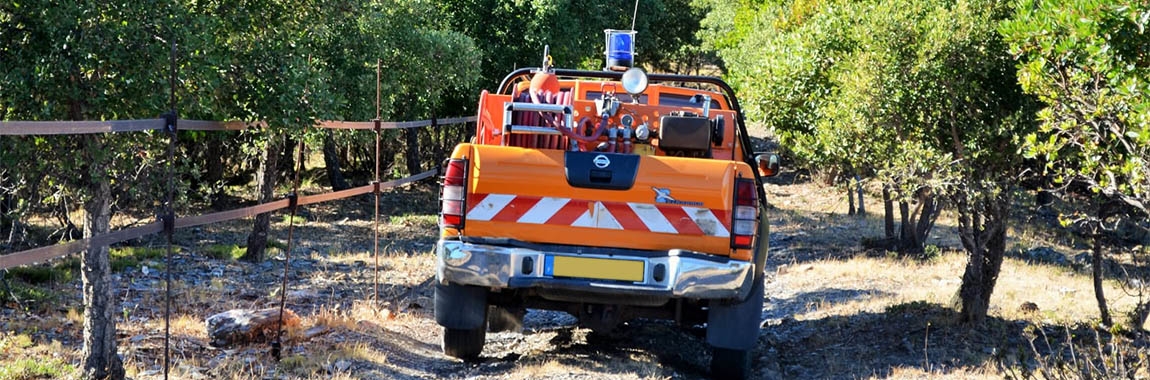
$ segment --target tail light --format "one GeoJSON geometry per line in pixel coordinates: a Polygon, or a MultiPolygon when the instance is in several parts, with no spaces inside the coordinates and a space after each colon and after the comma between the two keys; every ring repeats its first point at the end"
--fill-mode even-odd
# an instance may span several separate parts
{"type": "Polygon", "coordinates": [[[755,180],[739,178],[736,182],[734,198],[734,208],[732,214],[732,232],[731,249],[748,249],[753,248],[754,238],[758,228],[758,206],[755,180]]]}
{"type": "Polygon", "coordinates": [[[462,229],[464,223],[466,207],[466,193],[467,173],[468,163],[467,159],[452,159],[447,162],[441,194],[441,218],[440,223],[442,227],[451,228],[462,229]]]}

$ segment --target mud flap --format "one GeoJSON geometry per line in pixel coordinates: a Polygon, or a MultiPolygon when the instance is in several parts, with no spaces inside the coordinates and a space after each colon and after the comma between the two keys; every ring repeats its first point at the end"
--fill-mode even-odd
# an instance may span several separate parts
{"type": "Polygon", "coordinates": [[[436,322],[445,328],[463,330],[471,330],[486,327],[487,295],[487,288],[452,284],[435,284],[435,298],[434,311],[436,322]]]}
{"type": "Polygon", "coordinates": [[[764,277],[756,276],[748,297],[745,301],[728,303],[714,302],[709,306],[706,340],[711,347],[735,350],[749,350],[755,347],[757,343],[762,319],[762,308],[764,300],[764,277]]]}

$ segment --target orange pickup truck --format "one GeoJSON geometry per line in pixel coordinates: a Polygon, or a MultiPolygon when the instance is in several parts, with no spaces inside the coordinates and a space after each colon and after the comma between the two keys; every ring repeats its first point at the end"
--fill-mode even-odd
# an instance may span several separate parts
{"type": "Polygon", "coordinates": [[[641,69],[590,71],[554,69],[545,67],[518,69],[505,78],[496,94],[485,91],[480,95],[476,134],[470,143],[459,144],[446,162],[441,193],[441,237],[437,245],[436,321],[443,327],[443,350],[447,355],[470,360],[482,352],[486,332],[519,328],[526,308],[566,311],[594,330],[609,329],[633,318],[673,319],[685,326],[706,325],[706,342],[713,347],[712,372],[718,378],[745,378],[750,375],[752,352],[757,343],[764,297],[763,271],[769,234],[761,179],[778,171],[778,158],[772,154],[754,154],[734,92],[721,78],[643,73],[641,69]]]}

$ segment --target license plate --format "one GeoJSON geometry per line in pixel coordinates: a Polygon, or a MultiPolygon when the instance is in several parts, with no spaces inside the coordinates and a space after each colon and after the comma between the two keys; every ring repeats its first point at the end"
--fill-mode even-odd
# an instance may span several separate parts
{"type": "Polygon", "coordinates": [[[544,266],[544,274],[548,276],[582,278],[638,282],[643,280],[644,274],[644,265],[643,261],[561,256],[546,256],[544,266]]]}

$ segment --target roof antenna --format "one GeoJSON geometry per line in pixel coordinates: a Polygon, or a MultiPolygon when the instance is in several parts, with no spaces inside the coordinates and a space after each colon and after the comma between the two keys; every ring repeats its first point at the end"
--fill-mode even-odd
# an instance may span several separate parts
{"type": "Polygon", "coordinates": [[[637,12],[639,3],[639,0],[636,0],[635,3],[632,21],[631,28],[632,31],[636,30],[635,29],[635,21],[637,16],[637,12]]]}

